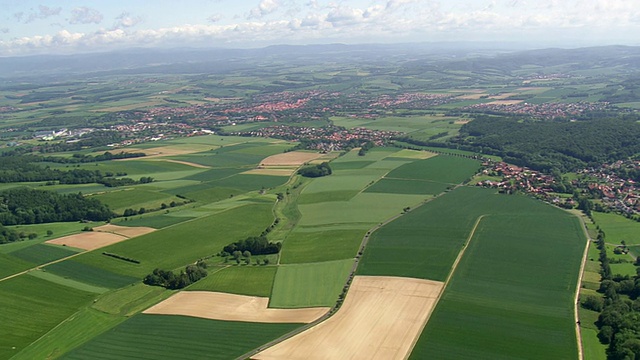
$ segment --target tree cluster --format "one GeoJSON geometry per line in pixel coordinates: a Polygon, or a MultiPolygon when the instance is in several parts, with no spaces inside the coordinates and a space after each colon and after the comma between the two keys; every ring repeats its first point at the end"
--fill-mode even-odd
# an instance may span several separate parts
{"type": "Polygon", "coordinates": [[[2,244],[19,241],[20,239],[18,232],[15,231],[11,229],[4,227],[0,222],[0,244],[2,244]]]}
{"type": "Polygon", "coordinates": [[[323,163],[313,166],[304,167],[298,170],[298,174],[299,174],[305,177],[315,178],[329,175],[333,172],[328,162],[323,162],[323,163]]]}
{"type": "Polygon", "coordinates": [[[154,269],[152,273],[147,275],[143,280],[144,283],[148,285],[164,287],[168,289],[181,289],[207,276],[206,264],[203,262],[199,262],[195,265],[188,265],[179,275],[170,270],[154,269]]]}
{"type": "Polygon", "coordinates": [[[281,248],[281,243],[277,242],[269,242],[265,236],[261,236],[257,237],[250,237],[244,240],[238,241],[231,244],[227,245],[223,248],[223,254],[233,254],[237,252],[243,253],[247,251],[251,254],[255,255],[259,255],[276,254],[280,252],[281,248]]]}
{"type": "Polygon", "coordinates": [[[0,192],[0,223],[7,225],[29,224],[85,220],[96,221],[105,221],[111,219],[114,215],[107,206],[96,199],[83,197],[81,193],[75,194],[60,194],[48,191],[26,188],[17,188],[0,192]]]}
{"type": "Polygon", "coordinates": [[[597,119],[573,122],[536,122],[500,117],[481,116],[462,126],[460,130],[460,136],[449,140],[448,145],[462,149],[500,156],[507,162],[541,171],[550,171],[555,168],[564,171],[570,171],[590,165],[595,165],[627,158],[640,152],[640,124],[634,119],[597,119]]]}

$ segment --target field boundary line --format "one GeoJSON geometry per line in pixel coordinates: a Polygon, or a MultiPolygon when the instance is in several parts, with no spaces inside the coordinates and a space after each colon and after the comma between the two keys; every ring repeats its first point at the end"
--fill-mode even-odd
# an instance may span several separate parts
{"type": "Polygon", "coordinates": [[[582,258],[574,296],[574,318],[576,333],[576,339],[578,351],[578,360],[584,360],[582,336],[579,315],[579,299],[581,286],[588,253],[589,247],[592,242],[592,240],[588,232],[585,220],[583,217],[573,213],[570,214],[578,218],[582,229],[586,239],[585,249],[584,249],[582,258]]]}
{"type": "Polygon", "coordinates": [[[481,221],[485,216],[489,216],[489,214],[483,214],[478,217],[461,250],[460,250],[456,259],[452,265],[451,269],[436,299],[419,331],[416,335],[411,344],[410,350],[404,358],[405,360],[409,358],[416,344],[423,332],[431,316],[435,310],[450,281],[454,274],[457,267],[473,237],[481,221]]]}

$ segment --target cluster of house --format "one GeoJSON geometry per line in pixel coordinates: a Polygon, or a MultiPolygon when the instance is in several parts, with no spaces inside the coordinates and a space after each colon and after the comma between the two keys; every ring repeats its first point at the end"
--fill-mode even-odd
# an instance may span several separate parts
{"type": "Polygon", "coordinates": [[[498,113],[525,115],[533,118],[544,119],[565,118],[579,115],[586,112],[605,110],[610,104],[606,102],[587,102],[565,103],[551,103],[533,104],[524,102],[514,103],[504,103],[497,102],[493,103],[484,103],[471,105],[463,108],[463,110],[475,110],[490,111],[498,113]]]}
{"type": "Polygon", "coordinates": [[[390,131],[373,130],[365,128],[360,128],[346,129],[339,127],[332,126],[315,128],[311,127],[301,127],[281,125],[262,128],[257,130],[232,133],[232,135],[257,137],[266,137],[277,138],[296,141],[304,141],[308,148],[323,151],[334,151],[341,150],[348,146],[353,146],[354,141],[362,143],[370,141],[379,146],[385,145],[392,137],[402,134],[400,132],[390,131]]]}
{"type": "Polygon", "coordinates": [[[520,167],[502,162],[494,162],[488,161],[483,163],[484,169],[481,174],[501,178],[501,180],[486,180],[478,182],[477,186],[487,187],[500,189],[502,192],[511,193],[517,191],[521,191],[546,197],[553,191],[552,187],[555,182],[554,176],[544,174],[526,167],[520,167]]]}
{"type": "Polygon", "coordinates": [[[627,176],[629,172],[640,173],[640,160],[622,160],[609,164],[603,164],[596,168],[588,168],[579,172],[591,180],[587,185],[589,190],[598,192],[601,197],[603,206],[612,210],[628,214],[640,213],[640,184],[627,176]]]}

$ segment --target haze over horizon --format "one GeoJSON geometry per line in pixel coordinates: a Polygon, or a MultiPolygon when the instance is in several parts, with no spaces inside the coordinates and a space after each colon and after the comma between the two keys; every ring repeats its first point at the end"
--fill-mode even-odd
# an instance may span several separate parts
{"type": "Polygon", "coordinates": [[[173,1],[65,1],[28,0],[20,2],[2,1],[3,14],[0,29],[0,56],[14,56],[40,54],[67,54],[106,51],[135,47],[159,48],[180,47],[259,47],[278,44],[375,43],[461,41],[513,42],[541,46],[575,47],[597,45],[640,45],[640,41],[635,34],[640,33],[640,8],[631,0],[582,0],[576,1],[534,0],[334,0],[194,0],[179,4],[173,1]]]}

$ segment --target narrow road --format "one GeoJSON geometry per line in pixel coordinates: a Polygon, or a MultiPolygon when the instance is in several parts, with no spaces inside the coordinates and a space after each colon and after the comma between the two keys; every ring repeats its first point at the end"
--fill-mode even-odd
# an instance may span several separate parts
{"type": "Polygon", "coordinates": [[[584,359],[582,338],[581,334],[579,314],[579,298],[580,290],[584,272],[586,261],[588,256],[588,252],[589,246],[592,241],[588,233],[587,229],[586,224],[583,217],[573,214],[573,215],[579,217],[585,237],[587,240],[582,259],[574,297],[574,317],[578,350],[578,360],[583,360],[584,359]]]}

